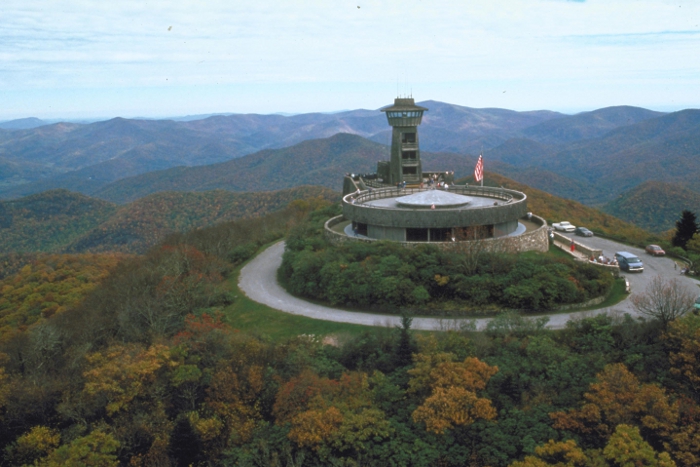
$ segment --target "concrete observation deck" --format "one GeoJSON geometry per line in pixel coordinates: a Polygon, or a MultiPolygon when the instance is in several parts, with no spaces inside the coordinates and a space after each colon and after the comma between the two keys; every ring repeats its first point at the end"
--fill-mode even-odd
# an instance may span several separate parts
{"type": "Polygon", "coordinates": [[[500,188],[472,186],[453,186],[448,189],[402,188],[389,187],[357,191],[344,196],[342,204],[343,214],[328,220],[325,226],[326,237],[332,242],[358,241],[371,242],[379,240],[389,240],[411,247],[429,243],[444,248],[452,248],[475,241],[481,241],[485,248],[495,251],[546,251],[548,247],[546,221],[527,212],[526,195],[517,191],[500,188]]]}
{"type": "Polygon", "coordinates": [[[446,228],[498,224],[515,220],[524,217],[527,213],[526,195],[520,192],[501,188],[469,186],[453,186],[448,189],[390,188],[363,191],[346,195],[343,199],[343,217],[355,222],[388,227],[419,228],[446,228]]]}

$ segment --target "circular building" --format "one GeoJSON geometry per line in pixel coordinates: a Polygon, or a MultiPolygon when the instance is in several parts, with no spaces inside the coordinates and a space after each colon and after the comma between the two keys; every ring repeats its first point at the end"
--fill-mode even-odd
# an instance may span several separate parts
{"type": "Polygon", "coordinates": [[[487,187],[453,186],[449,190],[433,189],[405,189],[387,188],[346,195],[343,199],[343,217],[350,221],[344,233],[376,240],[390,240],[402,242],[437,242],[475,240],[504,237],[516,233],[520,225],[518,219],[527,216],[526,195],[517,191],[487,187]]]}
{"type": "Polygon", "coordinates": [[[413,98],[397,98],[392,106],[383,108],[392,131],[392,141],[389,161],[379,161],[375,174],[346,174],[343,183],[342,215],[329,220],[325,225],[327,237],[335,242],[354,240],[366,241],[387,240],[410,244],[429,242],[445,246],[484,240],[486,248],[514,251],[538,250],[545,252],[548,248],[546,221],[527,212],[527,196],[522,192],[501,188],[454,184],[454,171],[424,171],[421,163],[418,132],[426,108],[415,105],[413,98]]]}

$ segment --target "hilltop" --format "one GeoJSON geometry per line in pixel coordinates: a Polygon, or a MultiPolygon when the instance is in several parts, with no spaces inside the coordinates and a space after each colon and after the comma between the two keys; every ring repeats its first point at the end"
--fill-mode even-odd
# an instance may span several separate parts
{"type": "Polygon", "coordinates": [[[661,232],[675,228],[675,224],[683,210],[700,206],[700,193],[686,189],[675,184],[652,181],[648,181],[622,194],[616,199],[603,206],[602,210],[618,218],[634,224],[653,232],[661,232]]]}
{"type": "Polygon", "coordinates": [[[563,220],[567,220],[575,225],[584,226],[595,231],[632,243],[641,244],[647,243],[653,236],[645,230],[637,226],[596,209],[570,199],[560,198],[549,193],[528,186],[493,172],[486,172],[484,184],[490,186],[500,186],[524,192],[528,195],[528,209],[535,214],[546,219],[549,224],[563,220]]]}
{"type": "Polygon", "coordinates": [[[328,200],[338,200],[338,194],[322,187],[301,186],[289,189],[256,193],[234,193],[220,190],[203,193],[158,193],[122,206],[65,190],[54,190],[16,200],[0,202],[0,253],[21,252],[95,252],[115,251],[131,253],[142,253],[169,234],[208,226],[225,221],[262,215],[281,209],[293,200],[318,197],[328,200]]]}
{"type": "Polygon", "coordinates": [[[127,178],[108,185],[94,195],[115,202],[126,202],[160,191],[204,191],[218,189],[234,191],[258,191],[287,188],[307,184],[339,189],[344,173],[352,171],[359,172],[368,172],[373,170],[377,160],[386,159],[386,147],[354,135],[338,134],[329,138],[302,142],[292,147],[274,150],[267,150],[219,164],[197,167],[178,167],[127,178]]]}
{"type": "MultiPolygon", "coordinates": [[[[700,110],[685,110],[649,119],[613,130],[600,137],[576,142],[563,147],[556,147],[520,141],[510,142],[507,148],[494,148],[490,154],[519,168],[537,168],[589,186],[588,192],[579,194],[575,199],[591,204],[598,204],[610,201],[619,195],[647,181],[657,181],[676,184],[694,191],[699,191],[697,180],[700,175],[700,110]],[[517,158],[508,155],[517,153],[517,158]]],[[[528,182],[542,189],[547,188],[535,178],[530,177],[528,182]]]]}
{"type": "Polygon", "coordinates": [[[602,137],[614,129],[638,123],[652,118],[661,117],[664,113],[631,106],[615,106],[552,119],[524,129],[523,134],[528,138],[543,144],[563,144],[602,137]]]}

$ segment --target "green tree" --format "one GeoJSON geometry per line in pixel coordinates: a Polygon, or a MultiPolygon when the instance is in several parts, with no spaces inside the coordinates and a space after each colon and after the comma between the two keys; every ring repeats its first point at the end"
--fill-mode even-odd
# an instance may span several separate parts
{"type": "Polygon", "coordinates": [[[417,347],[411,335],[410,330],[413,318],[404,314],[401,318],[401,326],[399,330],[399,337],[394,357],[396,366],[401,367],[409,365],[412,361],[412,355],[417,351],[417,347]]]}
{"type": "Polygon", "coordinates": [[[676,223],[676,231],[672,239],[672,245],[681,247],[685,249],[688,242],[698,230],[698,226],[696,220],[696,215],[692,212],[688,210],[682,210],[681,217],[676,223]]]}
{"type": "Polygon", "coordinates": [[[623,424],[616,426],[615,432],[610,439],[603,451],[605,458],[612,462],[612,465],[622,467],[639,467],[643,466],[656,467],[676,467],[675,463],[666,452],[658,453],[646,442],[645,442],[640,434],[639,428],[623,424]]]}
{"type": "Polygon", "coordinates": [[[119,445],[112,435],[99,431],[94,431],[88,435],[74,440],[70,444],[61,446],[45,458],[41,459],[37,464],[41,467],[115,467],[119,464],[115,453],[119,445]]]}

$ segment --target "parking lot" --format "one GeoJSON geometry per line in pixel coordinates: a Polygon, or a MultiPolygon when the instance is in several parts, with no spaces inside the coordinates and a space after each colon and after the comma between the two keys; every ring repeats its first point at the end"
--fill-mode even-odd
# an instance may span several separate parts
{"type": "MultiPolygon", "coordinates": [[[[668,257],[655,257],[646,253],[643,249],[629,246],[596,236],[592,237],[582,237],[567,233],[559,232],[579,243],[603,250],[603,255],[611,259],[616,251],[627,251],[636,255],[641,259],[644,264],[644,272],[640,273],[631,273],[621,272],[630,282],[632,292],[642,292],[654,276],[676,277],[689,284],[695,286],[697,294],[700,294],[700,288],[697,287],[698,281],[685,276],[680,276],[680,267],[674,270],[674,260],[668,257]]],[[[623,304],[619,304],[617,308],[621,308],[623,304]]]]}

